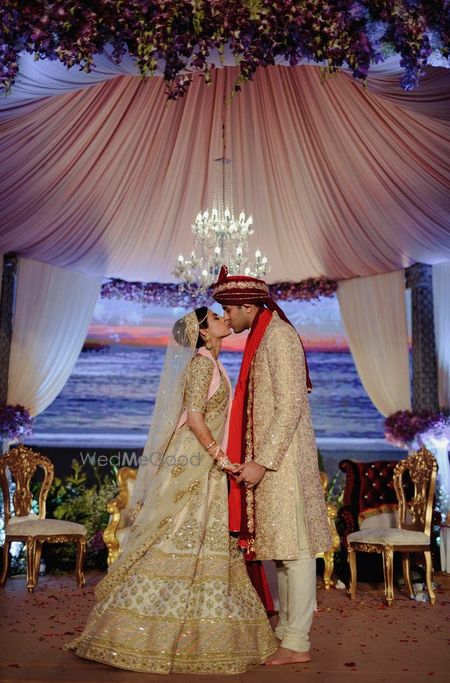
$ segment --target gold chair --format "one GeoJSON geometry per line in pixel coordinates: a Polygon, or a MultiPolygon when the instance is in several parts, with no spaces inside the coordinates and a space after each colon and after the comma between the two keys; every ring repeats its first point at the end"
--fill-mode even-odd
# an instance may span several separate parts
{"type": "Polygon", "coordinates": [[[410,572],[409,552],[423,552],[425,558],[426,582],[431,604],[435,604],[435,595],[432,585],[432,562],[430,548],[431,525],[433,508],[433,501],[436,482],[437,464],[432,454],[425,447],[396,464],[394,471],[393,480],[398,503],[398,528],[360,530],[348,535],[349,564],[351,573],[350,590],[351,599],[355,599],[357,582],[356,559],[356,552],[373,552],[382,553],[385,585],[385,595],[387,603],[390,606],[394,598],[393,583],[393,552],[401,552],[405,584],[410,594],[413,594],[410,572]],[[410,501],[406,501],[404,489],[405,484],[404,476],[408,472],[414,488],[414,495],[410,501]]]}
{"type": "MultiPolygon", "coordinates": [[[[327,505],[327,513],[332,539],[332,547],[327,551],[316,555],[317,558],[322,558],[324,561],[324,575],[323,577],[325,588],[327,591],[334,583],[331,578],[334,570],[334,553],[339,547],[340,543],[340,539],[336,529],[336,525],[335,521],[337,516],[337,509],[333,504],[328,502],[327,505]]],[[[328,475],[324,472],[320,472],[320,477],[324,496],[326,496],[328,488],[328,475]]]]}
{"type": "Polygon", "coordinates": [[[119,469],[117,477],[118,483],[118,495],[107,503],[107,510],[110,515],[109,522],[103,533],[103,539],[108,551],[107,564],[110,565],[115,561],[120,553],[121,546],[129,532],[133,521],[129,518],[129,503],[132,491],[138,470],[128,467],[124,467],[119,469]]]}
{"type": "Polygon", "coordinates": [[[0,458],[0,483],[3,494],[4,508],[5,542],[3,548],[3,568],[0,580],[0,586],[5,584],[9,566],[9,550],[11,542],[18,541],[26,544],[27,570],[27,590],[31,594],[38,582],[39,570],[43,542],[54,543],[77,542],[76,579],[79,587],[84,586],[83,564],[86,540],[86,529],[84,525],[73,522],[46,518],[46,499],[54,477],[54,466],[48,458],[21,444],[12,449],[0,458]],[[30,488],[31,481],[38,467],[44,470],[44,478],[39,491],[39,511],[38,516],[31,511],[32,495],[30,488]],[[10,491],[7,470],[15,483],[15,491],[12,499],[15,514],[11,517],[11,508],[10,491]]]}

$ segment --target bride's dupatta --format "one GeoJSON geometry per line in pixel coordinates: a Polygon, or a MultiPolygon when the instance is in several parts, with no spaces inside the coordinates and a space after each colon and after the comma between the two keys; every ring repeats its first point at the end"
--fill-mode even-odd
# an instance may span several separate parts
{"type": "MultiPolygon", "coordinates": [[[[158,461],[150,462],[152,477],[146,476],[148,491],[120,556],[110,567],[108,573],[96,586],[96,600],[102,600],[119,584],[126,580],[127,575],[133,571],[133,566],[151,547],[170,531],[173,521],[195,493],[200,483],[208,474],[212,467],[216,467],[212,458],[202,447],[191,431],[190,438],[180,439],[180,451],[177,453],[177,434],[189,431],[186,422],[188,414],[182,413],[174,423],[176,427],[172,429],[172,433],[166,448],[170,445],[170,461],[160,454],[149,454],[148,458],[157,455],[158,461]]],[[[230,410],[230,399],[225,408],[218,414],[211,417],[208,427],[216,441],[226,448],[227,426],[230,410]]],[[[211,359],[214,363],[214,370],[208,393],[208,401],[219,388],[221,372],[229,382],[226,372],[220,361],[216,361],[208,350],[203,347],[196,352],[211,359]]]]}

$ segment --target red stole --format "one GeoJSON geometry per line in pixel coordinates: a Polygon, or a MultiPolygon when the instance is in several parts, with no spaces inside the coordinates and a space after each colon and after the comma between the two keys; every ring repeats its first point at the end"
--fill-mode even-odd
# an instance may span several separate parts
{"type": "MultiPolygon", "coordinates": [[[[272,312],[267,309],[261,309],[256,316],[247,339],[231,410],[229,436],[227,453],[231,461],[243,463],[245,459],[246,449],[247,403],[249,374],[251,363],[267,328],[272,318],[272,312]]],[[[237,485],[234,479],[229,477],[229,530],[239,534],[239,543],[247,549],[246,560],[247,571],[252,583],[260,598],[269,617],[275,614],[274,606],[269,587],[262,562],[253,560],[252,556],[248,551],[248,544],[251,536],[248,531],[247,522],[245,486],[237,485]]]]}
{"type": "MultiPolygon", "coordinates": [[[[245,439],[246,435],[248,383],[251,363],[267,328],[272,318],[272,312],[267,309],[261,309],[257,314],[253,323],[247,340],[231,409],[229,436],[227,453],[231,461],[243,463],[245,459],[246,447],[245,439]]],[[[230,480],[229,503],[229,527],[231,532],[246,532],[245,489],[243,485],[237,485],[235,481],[231,476],[230,480]]]]}

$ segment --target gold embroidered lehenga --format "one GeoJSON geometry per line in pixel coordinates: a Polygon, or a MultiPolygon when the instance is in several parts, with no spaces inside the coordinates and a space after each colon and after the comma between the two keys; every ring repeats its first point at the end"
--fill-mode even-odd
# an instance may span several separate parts
{"type": "MultiPolygon", "coordinates": [[[[127,544],[127,554],[119,557],[96,588],[97,600],[82,634],[66,647],[82,657],[133,671],[161,673],[180,672],[219,674],[237,674],[265,661],[276,650],[276,643],[262,604],[248,577],[243,557],[228,532],[227,478],[201,446],[185,423],[172,436],[155,479],[157,493],[151,510],[145,519],[145,508],[140,514],[127,544]]],[[[223,367],[219,362],[220,382],[215,394],[207,398],[216,361],[206,353],[193,357],[185,373],[184,408],[203,412],[211,434],[220,443],[225,427],[230,397],[229,385],[223,367]]]]}

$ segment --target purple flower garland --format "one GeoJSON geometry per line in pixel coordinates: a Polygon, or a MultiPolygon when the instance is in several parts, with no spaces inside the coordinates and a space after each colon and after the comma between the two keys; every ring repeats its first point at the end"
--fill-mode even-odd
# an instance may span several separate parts
{"type": "Polygon", "coordinates": [[[257,68],[275,64],[279,57],[294,66],[304,59],[320,64],[324,74],[335,72],[346,63],[352,70],[355,78],[365,80],[371,66],[393,53],[399,54],[404,72],[400,83],[406,91],[416,86],[421,72],[433,50],[439,50],[444,59],[449,57],[450,25],[448,0],[338,0],[333,2],[318,0],[71,0],[2,0],[0,11],[0,89],[9,90],[16,80],[20,67],[19,53],[24,49],[39,59],[58,60],[69,68],[76,65],[88,72],[95,68],[95,55],[111,45],[113,59],[119,64],[126,51],[133,57],[142,76],[153,74],[161,64],[170,99],[180,97],[187,91],[193,72],[202,73],[206,81],[211,80],[211,57],[229,50],[239,66],[240,76],[234,89],[238,90],[242,81],[252,79],[257,68]]]}
{"type": "Polygon", "coordinates": [[[32,434],[32,419],[28,410],[20,405],[8,405],[4,404],[0,406],[0,438],[6,440],[23,439],[23,438],[32,434]]]}
{"type": "Polygon", "coordinates": [[[446,438],[450,439],[450,409],[443,408],[438,411],[422,410],[424,411],[397,411],[386,418],[384,425],[385,430],[384,434],[387,441],[398,447],[415,447],[424,444],[432,437],[437,439],[446,438]]]}
{"type": "MultiPolygon", "coordinates": [[[[130,282],[119,279],[112,279],[102,285],[101,297],[107,299],[121,299],[140,303],[146,305],[156,305],[174,308],[175,307],[189,308],[196,306],[210,305],[212,300],[211,290],[205,293],[199,294],[194,285],[189,292],[183,291],[178,284],[170,283],[152,283],[130,282]]],[[[332,297],[337,289],[337,281],[322,277],[320,278],[309,278],[298,283],[282,282],[269,285],[270,296],[279,301],[286,301],[301,300],[308,301],[317,300],[322,297],[332,297]]]]}

